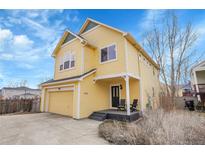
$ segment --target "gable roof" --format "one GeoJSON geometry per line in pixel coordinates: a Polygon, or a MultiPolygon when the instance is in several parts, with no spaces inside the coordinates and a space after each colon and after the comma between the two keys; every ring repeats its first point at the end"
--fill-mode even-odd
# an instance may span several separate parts
{"type": "Polygon", "coordinates": [[[81,35],[87,26],[90,22],[93,22],[97,24],[108,28],[116,31],[123,34],[127,32],[124,32],[118,29],[113,27],[100,22],[90,18],[87,18],[83,25],[82,26],[79,32],[79,35],[81,35]]]}
{"type": "Polygon", "coordinates": [[[157,69],[159,69],[159,65],[157,64],[156,63],[147,53],[137,42],[131,34],[127,32],[125,32],[113,27],[100,22],[90,18],[87,18],[85,22],[82,26],[78,34],[81,35],[82,35],[87,26],[90,22],[93,22],[97,24],[108,28],[109,29],[111,29],[122,34],[134,47],[140,51],[142,55],[148,59],[157,69]]]}
{"type": "MultiPolygon", "coordinates": [[[[69,34],[73,35],[74,37],[80,40],[80,44],[81,43],[84,45],[86,45],[92,48],[95,48],[95,46],[94,46],[89,43],[88,42],[88,41],[81,36],[78,35],[74,33],[69,30],[66,30],[63,35],[60,39],[55,48],[52,54],[53,57],[55,57],[57,52],[60,48],[62,44],[63,44],[66,38],[69,34]]],[[[73,40],[73,39],[69,41],[64,44],[68,43],[73,40]]]]}

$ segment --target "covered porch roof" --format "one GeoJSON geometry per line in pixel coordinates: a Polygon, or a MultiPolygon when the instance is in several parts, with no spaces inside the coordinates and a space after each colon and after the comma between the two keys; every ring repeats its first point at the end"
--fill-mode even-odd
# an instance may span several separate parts
{"type": "Polygon", "coordinates": [[[109,79],[118,78],[124,78],[128,77],[133,78],[139,80],[140,80],[140,77],[135,75],[131,73],[121,73],[117,74],[106,75],[96,76],[94,79],[94,81],[109,79]]]}
{"type": "Polygon", "coordinates": [[[132,83],[134,81],[138,81],[139,94],[139,98],[140,106],[142,106],[142,90],[141,81],[139,76],[131,73],[120,73],[118,74],[105,75],[97,76],[93,79],[97,84],[97,81],[102,81],[104,82],[109,81],[109,82],[113,81],[118,82],[116,81],[121,80],[123,81],[124,79],[124,87],[126,87],[122,89],[125,89],[125,96],[127,108],[125,113],[128,115],[130,115],[131,114],[130,109],[131,100],[131,96],[133,96],[133,84],[129,84],[132,83]]]}

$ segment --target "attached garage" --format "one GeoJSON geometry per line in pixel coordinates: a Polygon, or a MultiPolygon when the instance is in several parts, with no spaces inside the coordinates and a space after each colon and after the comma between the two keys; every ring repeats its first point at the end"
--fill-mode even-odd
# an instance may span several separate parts
{"type": "Polygon", "coordinates": [[[49,94],[49,102],[48,111],[52,113],[56,113],[59,114],[73,117],[73,91],[50,91],[49,94]]]}

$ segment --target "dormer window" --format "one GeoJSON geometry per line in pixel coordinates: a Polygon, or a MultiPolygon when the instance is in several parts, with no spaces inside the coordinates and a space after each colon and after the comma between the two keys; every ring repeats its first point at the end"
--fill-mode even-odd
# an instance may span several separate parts
{"type": "Polygon", "coordinates": [[[101,63],[108,61],[115,60],[116,58],[116,45],[112,45],[101,49],[101,63]]]}
{"type": "Polygon", "coordinates": [[[75,67],[75,58],[74,54],[69,52],[70,53],[65,53],[63,60],[64,61],[60,63],[60,71],[64,69],[65,70],[67,70],[75,67]]]}

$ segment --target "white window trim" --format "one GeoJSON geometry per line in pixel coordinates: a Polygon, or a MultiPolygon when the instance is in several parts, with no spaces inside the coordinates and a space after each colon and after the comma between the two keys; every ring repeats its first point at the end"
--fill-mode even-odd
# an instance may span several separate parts
{"type": "MultiPolygon", "coordinates": [[[[63,55],[63,68],[61,71],[60,68],[61,62],[58,66],[58,68],[59,72],[63,72],[72,70],[76,68],[76,56],[75,52],[69,51],[65,52],[71,54],[75,55],[74,56],[74,59],[75,63],[74,67],[70,67],[66,69],[64,69],[64,62],[65,64],[64,56],[66,55],[63,55]]],[[[69,61],[69,65],[71,65],[71,61],[69,61]]],[[[70,58],[71,60],[71,57],[70,58]]]]}
{"type": "MultiPolygon", "coordinates": [[[[113,44],[110,44],[100,48],[99,55],[99,63],[102,64],[108,63],[112,62],[117,61],[118,57],[117,59],[118,51],[116,43],[111,43],[113,44]],[[101,50],[105,48],[107,48],[113,45],[114,45],[115,45],[116,53],[116,58],[114,59],[109,60],[102,62],[101,59],[101,50]]],[[[109,54],[108,53],[108,55],[109,55],[109,54]]]]}

